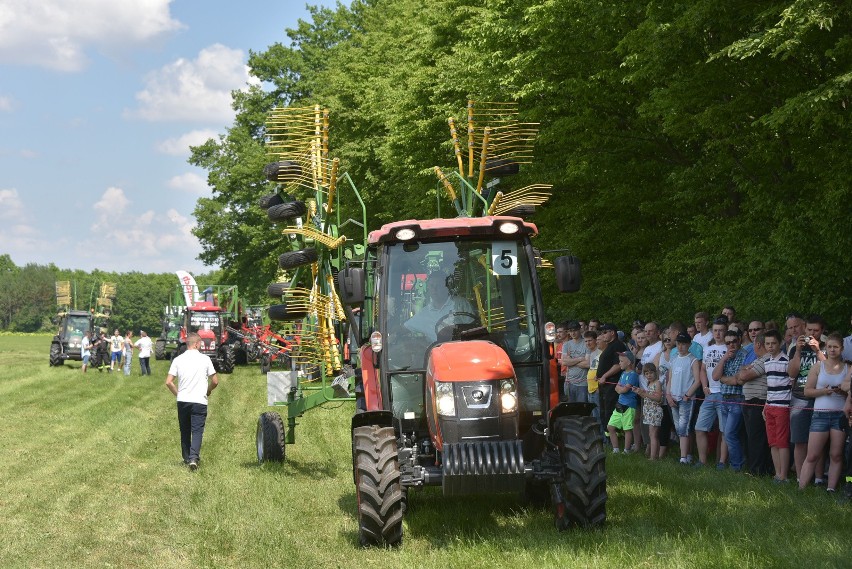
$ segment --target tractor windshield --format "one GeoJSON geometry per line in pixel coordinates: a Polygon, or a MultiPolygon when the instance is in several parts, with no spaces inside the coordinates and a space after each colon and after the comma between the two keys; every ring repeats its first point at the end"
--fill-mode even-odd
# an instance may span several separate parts
{"type": "Polygon", "coordinates": [[[88,316],[69,316],[66,323],[66,335],[68,338],[77,336],[82,337],[85,333],[90,331],[90,321],[88,316]]]}
{"type": "Polygon", "coordinates": [[[494,241],[457,240],[451,242],[399,243],[390,245],[388,250],[386,327],[388,340],[387,351],[390,371],[424,370],[427,349],[434,343],[476,337],[490,340],[502,347],[514,363],[539,361],[542,356],[536,333],[538,327],[532,282],[532,271],[527,259],[523,242],[518,240],[494,241]]]}
{"type": "MultiPolygon", "coordinates": [[[[189,332],[203,332],[210,331],[214,337],[219,337],[221,333],[221,329],[220,312],[190,312],[189,316],[190,322],[189,332]]],[[[209,334],[201,334],[202,337],[209,336],[209,334]]]]}

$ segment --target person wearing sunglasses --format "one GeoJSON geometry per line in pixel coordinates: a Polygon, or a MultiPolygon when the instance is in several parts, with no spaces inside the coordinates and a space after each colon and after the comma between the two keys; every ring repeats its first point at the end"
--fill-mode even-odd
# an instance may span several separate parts
{"type": "Polygon", "coordinates": [[[744,348],[746,351],[746,356],[744,361],[744,365],[749,365],[755,361],[758,357],[755,352],[755,343],[757,335],[764,332],[765,328],[764,323],[760,321],[751,321],[747,329],[748,337],[748,345],[744,348]]]}
{"type": "Polygon", "coordinates": [[[731,469],[738,472],[742,469],[744,462],[744,457],[739,433],[742,422],[742,408],[744,401],[743,390],[736,376],[743,363],[746,351],[741,348],[741,337],[738,331],[730,329],[725,333],[725,342],[728,350],[713,370],[713,378],[721,383],[721,389],[723,404],[721,408],[722,422],[720,428],[723,432],[729,455],[731,469]]]}

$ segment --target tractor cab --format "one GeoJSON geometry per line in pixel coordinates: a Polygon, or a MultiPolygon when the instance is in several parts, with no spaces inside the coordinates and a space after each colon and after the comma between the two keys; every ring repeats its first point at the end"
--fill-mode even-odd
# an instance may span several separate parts
{"type": "Polygon", "coordinates": [[[184,322],[184,327],[181,334],[181,341],[185,343],[187,334],[194,332],[200,336],[202,341],[200,351],[210,356],[215,356],[219,347],[227,340],[227,333],[224,329],[221,309],[210,302],[197,302],[185,311],[184,322]]]}

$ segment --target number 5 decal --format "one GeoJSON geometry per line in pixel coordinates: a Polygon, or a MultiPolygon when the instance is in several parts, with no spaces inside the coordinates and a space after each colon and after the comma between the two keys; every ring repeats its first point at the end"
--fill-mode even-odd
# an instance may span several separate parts
{"type": "Polygon", "coordinates": [[[513,242],[494,242],[492,245],[492,268],[495,274],[500,275],[517,275],[517,243],[513,242]]]}

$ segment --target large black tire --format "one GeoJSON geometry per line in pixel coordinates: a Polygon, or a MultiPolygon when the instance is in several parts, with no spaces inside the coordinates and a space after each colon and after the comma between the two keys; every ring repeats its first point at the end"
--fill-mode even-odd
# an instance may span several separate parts
{"type": "Polygon", "coordinates": [[[302,173],[302,168],[297,162],[289,161],[279,161],[271,163],[265,165],[263,171],[267,180],[275,182],[288,182],[298,179],[302,173]]]}
{"type": "Polygon", "coordinates": [[[284,462],[286,453],[285,448],[285,428],[281,417],[278,413],[272,412],[266,412],[260,415],[257,426],[256,435],[256,441],[258,462],[262,464],[265,462],[284,462]]]}
{"type": "Polygon", "coordinates": [[[268,296],[275,298],[280,298],[291,286],[291,282],[284,282],[282,283],[274,283],[268,286],[267,291],[268,296]]]}
{"type": "Polygon", "coordinates": [[[267,210],[271,207],[284,203],[284,199],[277,193],[270,194],[259,197],[258,204],[261,209],[267,210]]]}
{"type": "Polygon", "coordinates": [[[312,248],[307,248],[299,250],[286,252],[279,256],[279,267],[283,269],[289,269],[313,263],[317,261],[318,257],[316,249],[312,248]]]}
{"type": "Polygon", "coordinates": [[[219,353],[217,372],[228,374],[233,372],[236,362],[236,353],[232,344],[225,344],[219,347],[219,353]]]}
{"type": "Polygon", "coordinates": [[[370,425],[353,429],[353,457],[355,474],[359,527],[359,541],[362,546],[397,546],[401,543],[403,534],[404,495],[400,483],[397,442],[393,428],[370,425]]]}
{"type": "Polygon", "coordinates": [[[164,339],[160,338],[155,341],[154,348],[154,354],[156,360],[165,360],[167,356],[166,355],[165,345],[166,343],[164,339]]]}
{"type": "Polygon", "coordinates": [[[61,345],[57,342],[52,342],[50,350],[50,357],[49,361],[51,366],[59,366],[63,364],[63,361],[61,355],[61,345]]]}
{"type": "Polygon", "coordinates": [[[269,373],[271,370],[271,357],[268,353],[262,355],[260,359],[260,367],[263,374],[269,373]]]}
{"type": "Polygon", "coordinates": [[[305,203],[301,201],[292,201],[271,206],[267,211],[267,215],[270,221],[277,222],[287,222],[291,219],[305,215],[307,211],[307,207],[305,203]]]}
{"type": "Polygon", "coordinates": [[[179,343],[178,347],[173,351],[172,350],[170,360],[173,360],[184,353],[185,352],[187,348],[185,343],[179,343]]]}
{"type": "Polygon", "coordinates": [[[556,528],[561,531],[574,527],[591,528],[603,526],[606,519],[606,504],[607,498],[606,483],[605,454],[598,421],[594,417],[578,416],[559,417],[554,424],[555,435],[562,472],[561,481],[550,487],[556,528]]]}
{"type": "Polygon", "coordinates": [[[308,313],[306,310],[300,309],[288,309],[287,304],[280,304],[278,305],[271,305],[268,310],[268,315],[271,321],[285,321],[300,320],[306,317],[308,313]]]}

